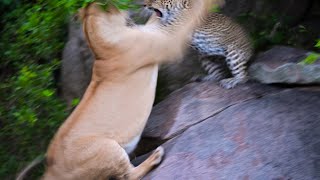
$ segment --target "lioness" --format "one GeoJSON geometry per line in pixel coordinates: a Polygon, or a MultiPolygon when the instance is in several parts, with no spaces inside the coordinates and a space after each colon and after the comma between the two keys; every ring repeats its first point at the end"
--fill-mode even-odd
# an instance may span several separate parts
{"type": "MultiPolygon", "coordinates": [[[[175,8],[185,8],[174,17],[178,19],[174,24],[163,24],[156,14],[152,16],[146,25],[129,27],[126,25],[127,13],[110,6],[105,12],[97,4],[93,3],[86,8],[82,10],[83,29],[88,43],[95,56],[92,79],[81,102],[60,128],[53,139],[46,154],[47,162],[47,168],[43,180],[87,180],[124,179],[135,180],[140,179],[161,161],[164,151],[162,147],[157,148],[143,163],[136,167],[131,164],[127,154],[134,150],[140,138],[153,104],[158,71],[158,64],[172,59],[176,59],[182,56],[188,40],[190,40],[192,32],[199,23],[201,19],[209,10],[214,0],[173,0],[175,8]]],[[[24,176],[21,174],[18,179],[24,176]]]]}

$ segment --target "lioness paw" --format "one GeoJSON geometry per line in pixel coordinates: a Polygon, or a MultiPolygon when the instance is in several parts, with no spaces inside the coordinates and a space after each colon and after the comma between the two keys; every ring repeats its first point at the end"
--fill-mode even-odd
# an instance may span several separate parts
{"type": "Polygon", "coordinates": [[[155,150],[154,151],[151,156],[152,160],[152,165],[157,165],[161,162],[164,155],[164,148],[160,146],[155,150]]]}

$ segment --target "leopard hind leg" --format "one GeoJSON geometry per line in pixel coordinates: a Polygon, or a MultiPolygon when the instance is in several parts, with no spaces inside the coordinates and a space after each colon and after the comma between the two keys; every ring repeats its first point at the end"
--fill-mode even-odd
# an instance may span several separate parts
{"type": "Polygon", "coordinates": [[[196,80],[197,81],[219,81],[228,77],[230,77],[230,73],[228,72],[227,67],[225,63],[224,57],[222,56],[214,55],[216,56],[201,56],[199,59],[202,68],[206,73],[208,75],[198,77],[196,80]]]}
{"type": "Polygon", "coordinates": [[[229,69],[233,77],[220,80],[220,85],[224,88],[229,89],[233,88],[239,84],[241,84],[247,82],[248,78],[247,67],[248,58],[246,57],[245,53],[234,51],[232,51],[226,55],[226,62],[229,69]]]}

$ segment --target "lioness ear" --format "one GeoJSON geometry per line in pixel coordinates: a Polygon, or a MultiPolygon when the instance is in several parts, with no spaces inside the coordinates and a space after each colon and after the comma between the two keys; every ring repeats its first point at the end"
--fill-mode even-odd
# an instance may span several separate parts
{"type": "Polygon", "coordinates": [[[183,3],[183,7],[186,8],[190,8],[190,0],[183,0],[182,3],[183,3]]]}
{"type": "Polygon", "coordinates": [[[85,8],[81,8],[80,10],[79,8],[77,15],[76,13],[76,18],[81,21],[83,21],[85,17],[85,8]]]}

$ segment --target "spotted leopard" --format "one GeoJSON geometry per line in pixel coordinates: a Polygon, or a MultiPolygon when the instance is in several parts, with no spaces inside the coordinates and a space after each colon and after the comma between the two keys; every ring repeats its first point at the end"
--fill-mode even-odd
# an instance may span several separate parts
{"type": "MultiPolygon", "coordinates": [[[[191,46],[200,53],[200,59],[202,68],[207,72],[206,76],[200,79],[204,81],[220,81],[221,86],[228,89],[232,88],[239,84],[246,82],[248,78],[247,71],[247,64],[253,53],[251,41],[245,30],[230,18],[224,15],[216,13],[210,13],[203,21],[202,25],[195,30],[192,39],[191,46]],[[222,57],[224,61],[220,61],[222,57]]],[[[164,24],[173,24],[174,18],[174,14],[179,10],[183,10],[183,8],[188,8],[188,3],[180,3],[183,5],[180,9],[172,6],[172,0],[145,0],[145,6],[149,9],[154,10],[164,24]]],[[[185,0],[179,0],[183,2],[188,2],[185,0]]]]}

